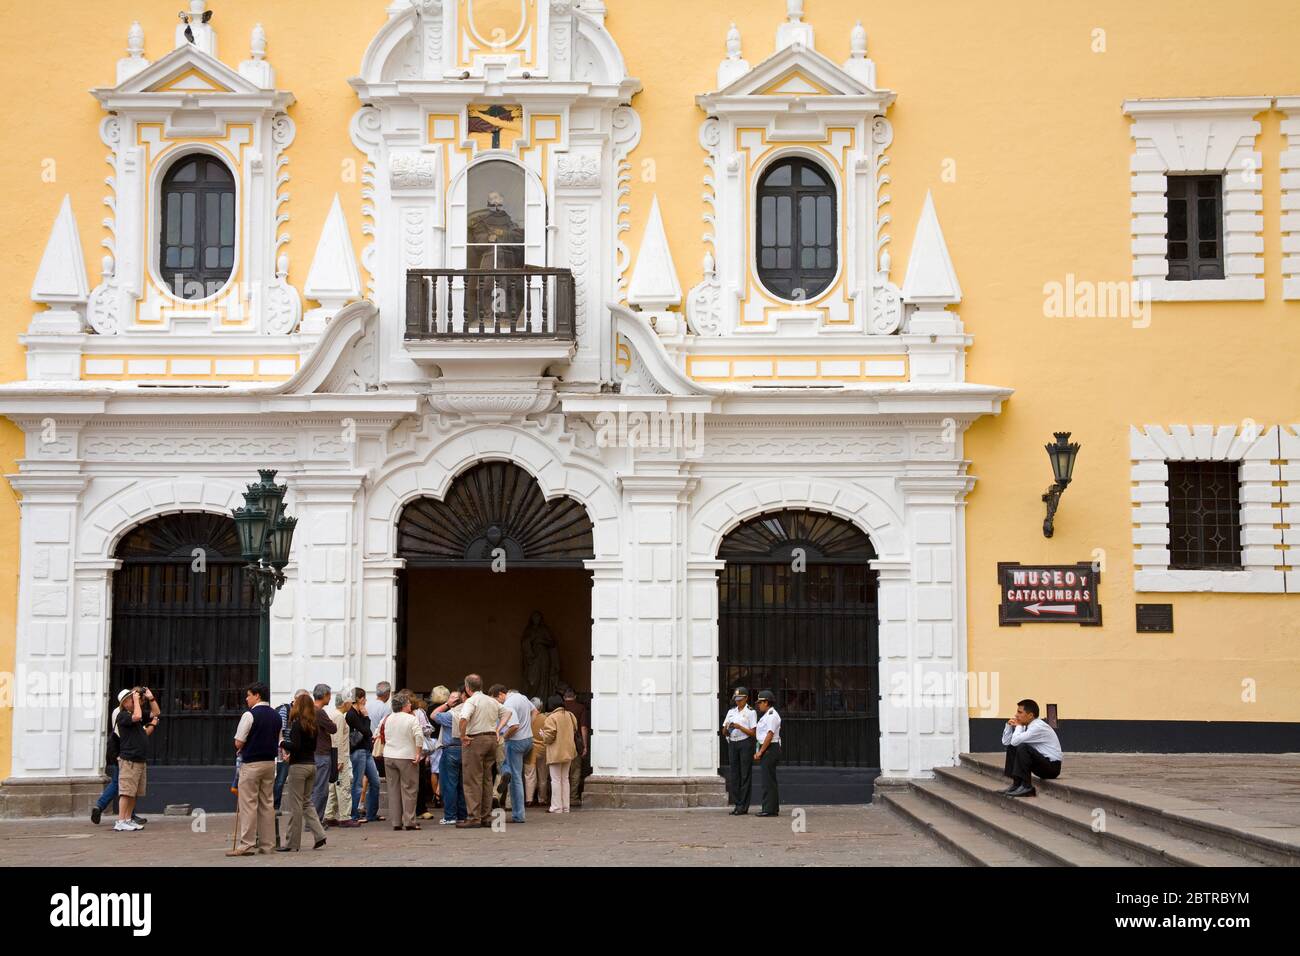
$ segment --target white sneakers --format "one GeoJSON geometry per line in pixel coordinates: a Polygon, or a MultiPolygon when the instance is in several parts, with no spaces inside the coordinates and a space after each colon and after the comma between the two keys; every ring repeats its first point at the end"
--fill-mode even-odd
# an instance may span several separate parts
{"type": "Polygon", "coordinates": [[[113,827],[114,831],[135,831],[144,830],[143,826],[130,820],[121,820],[119,819],[113,827]]]}

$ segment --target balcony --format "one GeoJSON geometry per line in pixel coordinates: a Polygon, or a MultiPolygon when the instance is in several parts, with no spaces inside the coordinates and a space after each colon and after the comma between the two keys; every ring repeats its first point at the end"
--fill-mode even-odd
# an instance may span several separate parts
{"type": "Polygon", "coordinates": [[[571,360],[576,348],[575,321],[575,279],[571,270],[534,267],[518,269],[480,270],[411,270],[407,274],[406,350],[416,362],[441,369],[443,377],[493,379],[543,376],[549,366],[571,360]]]}

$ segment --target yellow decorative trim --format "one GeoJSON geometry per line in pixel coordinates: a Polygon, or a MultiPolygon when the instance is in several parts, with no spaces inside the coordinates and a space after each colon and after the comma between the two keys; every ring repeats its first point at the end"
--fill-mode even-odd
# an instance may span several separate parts
{"type": "Polygon", "coordinates": [[[280,382],[292,377],[300,366],[300,356],[295,354],[209,355],[182,354],[168,355],[138,354],[94,354],[82,356],[81,380],[212,382],[248,381],[253,382],[280,382]],[[289,363],[293,367],[280,369],[265,363],[289,363]]]}
{"type": "Polygon", "coordinates": [[[904,355],[767,355],[696,355],[687,357],[687,375],[699,382],[812,381],[836,382],[889,381],[908,381],[910,370],[908,357],[904,355]]]}
{"type": "MultiPolygon", "coordinates": [[[[147,327],[159,327],[165,325],[171,315],[192,315],[196,312],[210,311],[219,313],[221,325],[232,329],[249,325],[249,319],[232,322],[227,320],[228,306],[221,303],[229,302],[232,295],[239,296],[247,263],[243,247],[243,232],[245,225],[243,212],[244,170],[245,153],[253,146],[255,136],[254,125],[250,123],[228,123],[222,136],[196,136],[177,139],[167,136],[164,123],[146,122],[137,124],[136,144],[145,150],[147,157],[145,176],[146,187],[143,238],[144,271],[148,285],[165,298],[178,305],[170,309],[161,309],[157,320],[143,319],[140,314],[146,303],[143,297],[135,303],[135,325],[147,327]],[[194,143],[208,143],[227,160],[237,184],[236,229],[237,269],[223,292],[209,299],[193,303],[180,299],[156,280],[154,243],[159,237],[153,233],[155,224],[153,214],[154,190],[152,186],[156,169],[172,154],[194,143]],[[238,130],[247,134],[236,143],[237,153],[228,145],[238,130]],[[147,139],[144,132],[149,129],[157,131],[157,139],[147,139]]],[[[249,303],[244,300],[245,312],[249,303]]]]}
{"type": "Polygon", "coordinates": [[[830,91],[809,76],[800,67],[794,67],[783,74],[764,89],[759,91],[759,95],[787,96],[794,97],[831,95],[830,91]],[[793,79],[801,80],[813,89],[813,93],[806,90],[791,90],[787,91],[780,88],[793,79]]]}
{"type": "Polygon", "coordinates": [[[824,326],[852,325],[852,302],[849,296],[846,281],[848,265],[844,255],[848,155],[856,146],[856,127],[827,127],[825,137],[820,141],[782,142],[773,144],[768,141],[766,127],[739,127],[736,131],[736,151],[747,155],[747,183],[745,195],[749,214],[745,229],[745,279],[742,292],[739,324],[750,327],[765,327],[771,324],[771,312],[818,311],[824,326]],[[829,165],[839,172],[839,185],[837,189],[837,238],[840,250],[839,274],[835,283],[816,297],[797,303],[782,302],[769,295],[756,278],[756,264],[753,245],[755,218],[752,199],[754,190],[753,172],[773,150],[800,147],[818,152],[829,165]],[[829,308],[814,308],[834,296],[838,292],[850,311],[849,319],[832,320],[829,308]],[[763,301],[770,304],[763,308],[761,320],[746,320],[743,304],[749,301],[751,289],[763,301]],[[745,133],[758,134],[761,147],[753,156],[749,147],[742,145],[745,133]],[[848,142],[840,146],[840,158],[835,158],[832,146],[836,133],[848,133],[848,142]]]}
{"type": "Polygon", "coordinates": [[[165,85],[152,88],[149,92],[218,92],[229,93],[234,91],[195,67],[192,67],[168,81],[165,85]],[[183,81],[195,77],[207,84],[207,89],[179,86],[183,81]]]}
{"type": "Polygon", "coordinates": [[[619,336],[616,348],[616,365],[625,372],[629,371],[632,366],[632,361],[631,350],[628,344],[619,336]]]}

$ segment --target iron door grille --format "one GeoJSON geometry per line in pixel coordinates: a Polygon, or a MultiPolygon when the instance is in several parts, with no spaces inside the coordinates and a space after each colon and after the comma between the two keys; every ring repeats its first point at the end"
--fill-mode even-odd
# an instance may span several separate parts
{"type": "Polygon", "coordinates": [[[1238,569],[1242,567],[1240,496],[1240,463],[1236,461],[1168,461],[1170,556],[1169,567],[1181,569],[1238,569]]]}
{"type": "Polygon", "coordinates": [[[128,560],[114,575],[114,595],[111,679],[112,692],[135,686],[149,686],[159,701],[162,719],[150,742],[149,762],[160,765],[218,765],[232,762],[235,725],[245,708],[244,690],[256,678],[259,611],[256,597],[241,563],[208,560],[205,574],[191,571],[191,559],[150,561],[128,560]]]}
{"type": "MultiPolygon", "coordinates": [[[[782,720],[782,762],[793,765],[854,768],[879,766],[879,712],[877,574],[864,563],[809,564],[804,572],[795,572],[789,563],[728,563],[719,576],[719,654],[722,697],[719,727],[730,704],[729,696],[735,686],[747,687],[752,705],[760,690],[773,690],[782,720]]],[[[723,767],[729,763],[726,745],[721,748],[723,767]]]]}

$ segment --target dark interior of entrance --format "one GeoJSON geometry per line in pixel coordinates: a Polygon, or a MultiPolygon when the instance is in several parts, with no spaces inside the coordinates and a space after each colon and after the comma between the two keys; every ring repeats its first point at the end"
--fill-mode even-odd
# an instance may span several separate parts
{"type": "Polygon", "coordinates": [[[591,521],[582,505],[569,498],[546,499],[533,476],[512,463],[490,461],[475,465],[457,477],[443,499],[419,498],[407,505],[398,522],[398,554],[407,564],[399,579],[397,680],[421,693],[441,684],[454,689],[467,673],[479,673],[487,684],[502,683],[533,696],[545,696],[561,682],[573,687],[584,701],[590,700],[592,577],[585,564],[594,557],[591,521]]]}
{"type": "Polygon", "coordinates": [[[555,674],[586,697],[590,690],[591,650],[591,575],[585,569],[519,568],[499,575],[488,569],[414,568],[404,573],[403,632],[397,670],[399,684],[424,692],[439,684],[454,688],[467,673],[480,673],[487,683],[502,683],[522,690],[529,682],[526,668],[536,675],[550,672],[548,640],[554,642],[555,674]],[[536,642],[543,652],[535,653],[524,645],[536,642]],[[533,623],[533,612],[541,614],[541,622],[533,623]]]}

